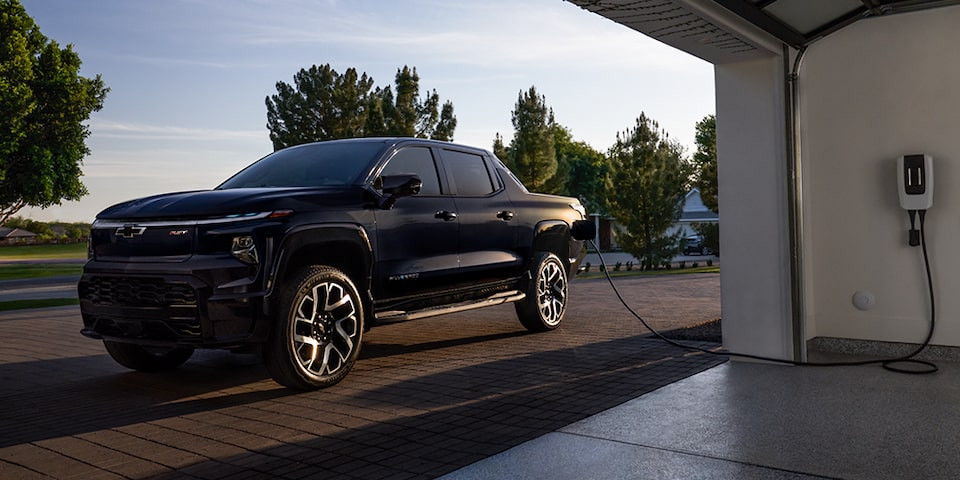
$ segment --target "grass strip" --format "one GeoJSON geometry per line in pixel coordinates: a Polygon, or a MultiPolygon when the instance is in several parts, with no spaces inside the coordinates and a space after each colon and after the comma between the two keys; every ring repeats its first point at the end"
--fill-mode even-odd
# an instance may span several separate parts
{"type": "Polygon", "coordinates": [[[31,260],[54,259],[69,259],[74,258],[83,259],[87,257],[87,247],[85,243],[78,243],[76,244],[27,245],[19,246],[8,246],[0,247],[0,261],[5,260],[31,260]]]}
{"type": "Polygon", "coordinates": [[[55,298],[53,299],[37,299],[17,300],[0,302],[0,311],[6,311],[42,308],[75,305],[79,305],[79,300],[75,298],[55,298]]]}
{"type": "MultiPolygon", "coordinates": [[[[608,271],[611,277],[655,276],[660,275],[699,274],[697,273],[720,273],[720,266],[710,266],[708,267],[686,268],[681,269],[677,268],[654,270],[635,270],[625,271],[627,270],[614,271],[612,267],[608,267],[608,271]]],[[[576,279],[584,279],[605,278],[604,273],[594,269],[599,266],[591,266],[591,271],[578,274],[576,279]]]]}
{"type": "Polygon", "coordinates": [[[17,280],[35,278],[76,275],[81,275],[84,266],[80,264],[21,264],[15,263],[11,264],[0,265],[0,280],[17,280]]]}

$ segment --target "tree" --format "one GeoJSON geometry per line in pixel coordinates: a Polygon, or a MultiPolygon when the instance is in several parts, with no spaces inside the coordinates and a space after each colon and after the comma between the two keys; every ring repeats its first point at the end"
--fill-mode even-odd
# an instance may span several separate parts
{"type": "MultiPolygon", "coordinates": [[[[715,213],[719,213],[718,194],[718,179],[716,145],[716,115],[708,115],[696,124],[696,138],[697,150],[693,157],[693,164],[695,171],[695,179],[694,184],[698,187],[704,205],[715,213]]],[[[693,226],[696,232],[703,237],[703,244],[718,256],[720,252],[719,233],[719,225],[715,223],[701,223],[693,226]]]]}
{"type": "Polygon", "coordinates": [[[608,195],[611,212],[626,229],[618,232],[618,242],[625,250],[638,258],[643,258],[646,268],[658,265],[677,253],[679,234],[666,235],[666,231],[681,215],[686,182],[684,161],[680,144],[671,140],[655,121],[641,114],[633,128],[617,135],[617,141],[608,154],[612,169],[612,186],[608,195]]]}
{"type": "Polygon", "coordinates": [[[267,124],[275,151],[286,147],[315,141],[362,136],[367,123],[366,110],[369,104],[368,95],[374,81],[364,73],[358,76],[356,69],[349,68],[341,75],[329,65],[320,66],[315,65],[307,69],[302,69],[294,75],[294,86],[281,81],[276,84],[278,93],[266,98],[267,124]]]}
{"type": "Polygon", "coordinates": [[[719,214],[718,197],[718,188],[716,142],[716,115],[708,115],[696,124],[696,134],[695,139],[697,150],[693,156],[693,165],[695,169],[695,184],[699,190],[704,205],[714,212],[719,214]]]}
{"type": "Polygon", "coordinates": [[[375,121],[371,123],[371,135],[383,135],[428,138],[445,141],[452,141],[457,121],[453,111],[453,104],[449,101],[445,102],[441,111],[439,95],[435,90],[428,91],[424,100],[420,99],[419,76],[414,68],[404,67],[398,70],[395,76],[396,96],[390,88],[378,89],[374,95],[374,110],[383,111],[383,123],[377,126],[375,121]]]}
{"type": "Polygon", "coordinates": [[[277,93],[266,98],[267,124],[275,150],[299,144],[332,139],[371,136],[403,136],[429,138],[452,141],[457,122],[452,103],[447,101],[440,110],[440,98],[435,90],[428,92],[425,99],[420,100],[419,77],[415,70],[405,66],[397,71],[395,79],[396,95],[390,86],[374,88],[374,80],[365,73],[360,74],[353,68],[348,68],[342,75],[327,64],[303,69],[295,74],[293,86],[282,81],[276,83],[277,93]]]}
{"type": "Polygon", "coordinates": [[[605,155],[597,151],[585,142],[573,140],[572,133],[565,127],[556,124],[554,137],[555,149],[558,164],[557,173],[549,183],[555,183],[562,175],[562,184],[558,192],[563,195],[578,198],[588,211],[592,213],[606,214],[607,210],[606,194],[607,190],[607,180],[610,170],[609,163],[605,155]]]}
{"type": "Polygon", "coordinates": [[[98,74],[93,79],[79,76],[81,61],[71,44],[61,49],[58,43],[44,36],[18,0],[0,0],[0,226],[26,205],[44,208],[69,200],[77,200],[88,192],[80,180],[82,159],[90,152],[84,143],[90,132],[84,123],[92,113],[101,109],[108,89],[98,74]]]}
{"type": "MultiPolygon", "coordinates": [[[[505,148],[506,158],[500,157],[531,191],[544,192],[547,183],[557,172],[557,160],[554,146],[555,124],[553,110],[546,105],[545,96],[538,94],[534,85],[526,92],[521,91],[512,114],[512,121],[514,128],[514,136],[509,145],[505,148]]],[[[494,147],[496,154],[497,142],[502,146],[502,141],[498,132],[494,147]]]]}

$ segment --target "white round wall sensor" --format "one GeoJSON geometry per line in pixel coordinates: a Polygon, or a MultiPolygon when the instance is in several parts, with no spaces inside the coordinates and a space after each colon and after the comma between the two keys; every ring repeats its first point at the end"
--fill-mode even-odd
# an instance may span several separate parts
{"type": "Polygon", "coordinates": [[[858,309],[863,311],[868,310],[874,307],[876,302],[875,297],[871,292],[862,290],[854,293],[852,297],[852,302],[854,306],[858,309]]]}

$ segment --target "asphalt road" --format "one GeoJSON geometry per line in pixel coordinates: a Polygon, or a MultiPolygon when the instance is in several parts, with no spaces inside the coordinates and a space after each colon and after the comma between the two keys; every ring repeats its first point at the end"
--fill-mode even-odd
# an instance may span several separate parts
{"type": "Polygon", "coordinates": [[[59,276],[57,277],[50,277],[20,280],[8,280],[0,281],[0,302],[19,300],[46,299],[55,298],[76,298],[79,276],[59,276]]]}

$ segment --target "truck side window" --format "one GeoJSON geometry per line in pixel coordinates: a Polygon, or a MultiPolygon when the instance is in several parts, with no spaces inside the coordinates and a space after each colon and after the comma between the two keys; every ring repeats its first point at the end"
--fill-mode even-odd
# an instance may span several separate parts
{"type": "Polygon", "coordinates": [[[452,175],[458,196],[484,196],[493,193],[496,189],[483,157],[479,155],[444,149],[443,154],[445,161],[444,165],[452,175]]]}
{"type": "Polygon", "coordinates": [[[419,175],[422,181],[422,185],[419,196],[435,196],[441,194],[440,182],[432,152],[428,147],[406,147],[395,153],[384,168],[381,175],[386,175],[402,173],[414,173],[419,175]]]}

